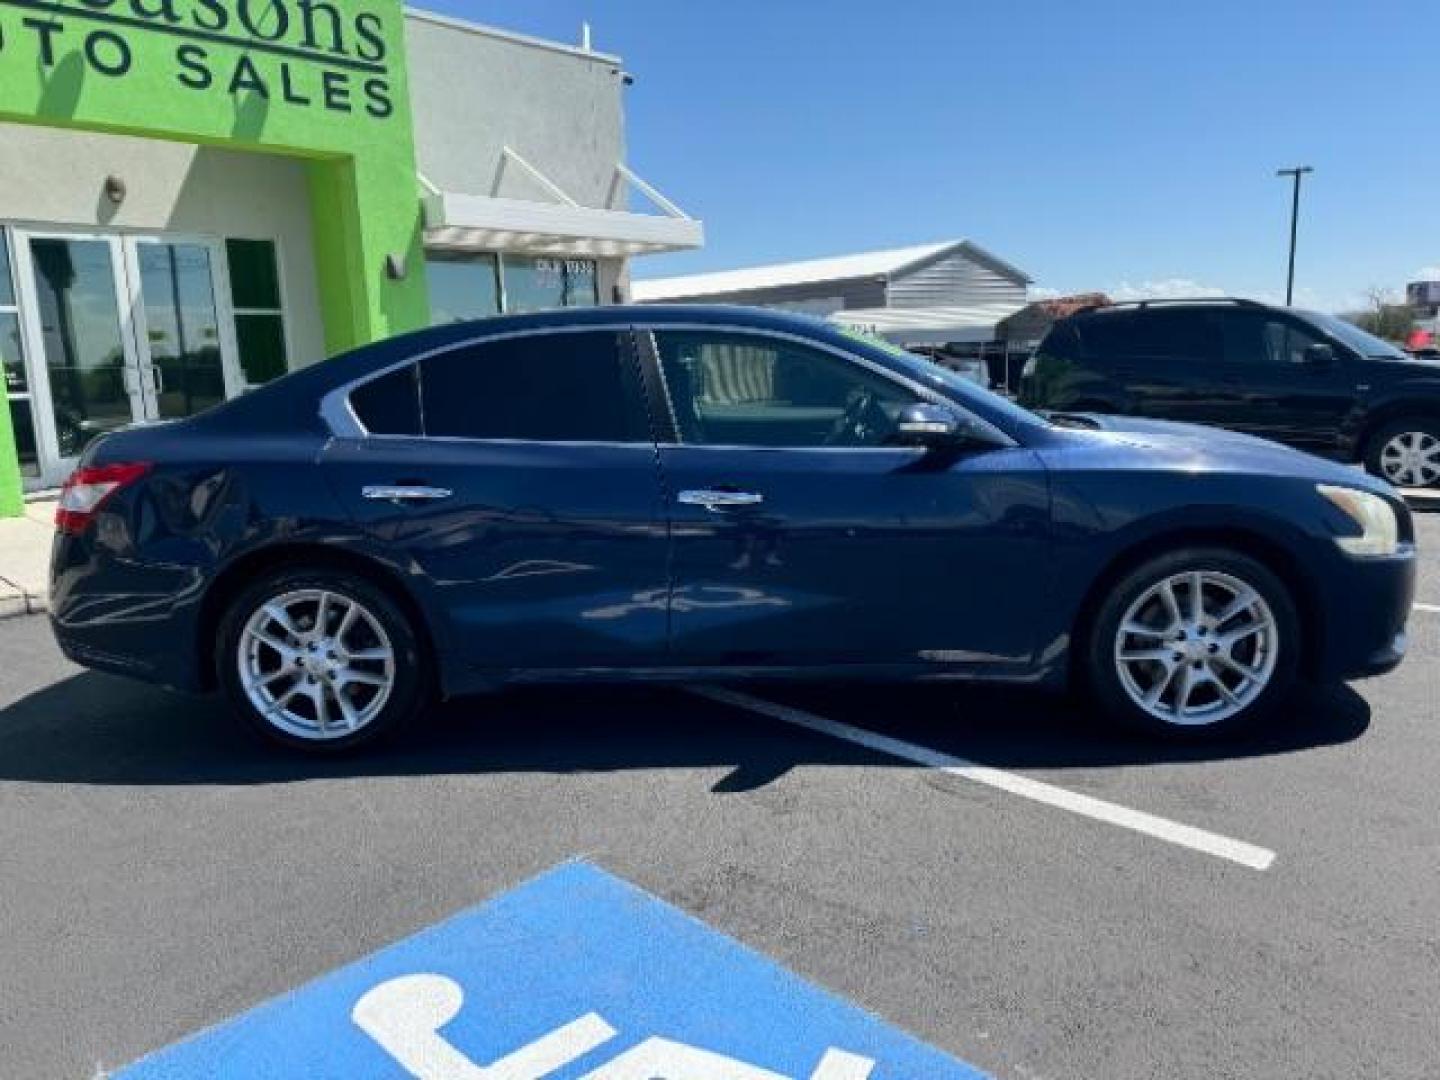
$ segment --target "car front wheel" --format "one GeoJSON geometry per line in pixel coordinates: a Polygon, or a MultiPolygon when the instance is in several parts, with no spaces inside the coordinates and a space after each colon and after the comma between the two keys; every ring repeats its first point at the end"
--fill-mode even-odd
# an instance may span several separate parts
{"type": "Polygon", "coordinates": [[[1086,658],[1090,684],[1107,712],[1130,726],[1171,737],[1195,738],[1252,728],[1269,717],[1294,687],[1299,660],[1299,622],[1289,590],[1265,565],[1247,555],[1223,549],[1194,548],[1170,553],[1148,561],[1123,577],[1102,603],[1091,628],[1086,658]]]}
{"type": "Polygon", "coordinates": [[[385,592],[363,577],[342,571],[317,570],[283,571],[263,578],[236,598],[221,621],[218,657],[220,682],[235,714],[251,728],[269,740],[291,748],[317,752],[336,752],[372,741],[410,719],[423,706],[425,682],[422,652],[411,620],[385,592]]]}

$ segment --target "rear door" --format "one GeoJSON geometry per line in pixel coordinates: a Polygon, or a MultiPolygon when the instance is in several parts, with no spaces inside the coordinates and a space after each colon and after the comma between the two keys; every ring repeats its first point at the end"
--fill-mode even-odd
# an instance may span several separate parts
{"type": "Polygon", "coordinates": [[[1044,602],[1049,515],[1047,480],[1036,455],[1020,446],[974,447],[943,453],[894,445],[894,420],[900,408],[924,397],[923,391],[836,350],[786,335],[719,328],[660,327],[639,336],[654,349],[650,378],[660,382],[675,428],[674,439],[660,445],[672,535],[671,651],[673,664],[756,668],[853,664],[892,664],[1017,669],[1031,659],[1044,602]]]}
{"type": "Polygon", "coordinates": [[[444,625],[443,649],[474,669],[621,667],[654,663],[666,643],[667,541],[656,459],[629,329],[583,329],[474,341],[420,358],[350,392],[350,406],[365,431],[334,440],[323,458],[333,486],[362,527],[430,597],[444,625]]]}

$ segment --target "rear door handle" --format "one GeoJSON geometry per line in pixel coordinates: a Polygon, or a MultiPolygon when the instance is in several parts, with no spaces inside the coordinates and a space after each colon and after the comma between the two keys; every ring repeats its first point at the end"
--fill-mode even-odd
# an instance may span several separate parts
{"type": "Polygon", "coordinates": [[[677,500],[680,504],[701,506],[713,512],[733,508],[755,506],[763,503],[763,497],[760,493],[717,489],[684,490],[678,493],[677,500]]]}
{"type": "Polygon", "coordinates": [[[420,485],[369,485],[362,488],[362,494],[365,499],[387,501],[431,501],[449,498],[453,493],[450,489],[420,485]]]}

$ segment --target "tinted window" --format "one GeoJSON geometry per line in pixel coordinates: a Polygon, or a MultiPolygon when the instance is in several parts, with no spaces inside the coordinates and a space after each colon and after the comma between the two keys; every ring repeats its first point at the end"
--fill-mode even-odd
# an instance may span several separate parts
{"type": "Polygon", "coordinates": [[[351,409],[369,433],[379,435],[420,435],[422,431],[415,365],[408,365],[356,388],[350,395],[351,409]]]}
{"type": "Polygon", "coordinates": [[[692,444],[792,447],[883,445],[892,439],[899,410],[917,398],[891,380],[837,356],[781,340],[756,336],[672,331],[655,335],[681,438],[692,444]]]}
{"type": "Polygon", "coordinates": [[[1213,311],[1206,309],[1173,310],[1160,309],[1111,314],[1099,314],[1078,325],[1089,356],[1101,358],[1204,360],[1216,358],[1220,351],[1213,311]]]}
{"type": "Polygon", "coordinates": [[[540,334],[465,347],[421,360],[421,392],[426,436],[548,441],[641,442],[650,438],[633,362],[621,350],[621,338],[611,331],[540,334]]]}

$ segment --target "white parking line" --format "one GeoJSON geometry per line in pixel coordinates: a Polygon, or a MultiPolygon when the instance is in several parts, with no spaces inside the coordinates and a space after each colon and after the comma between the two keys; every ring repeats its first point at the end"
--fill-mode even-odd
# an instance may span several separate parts
{"type": "Polygon", "coordinates": [[[711,700],[740,708],[833,737],[1032,800],[1220,858],[1261,872],[1269,868],[1277,857],[1273,851],[1002,770],[977,764],[965,759],[729,689],[717,687],[691,687],[693,693],[711,700]]]}
{"type": "Polygon", "coordinates": [[[1440,614],[1440,605],[1424,603],[1415,603],[1413,606],[1416,611],[1435,614],[1440,614]]]}

